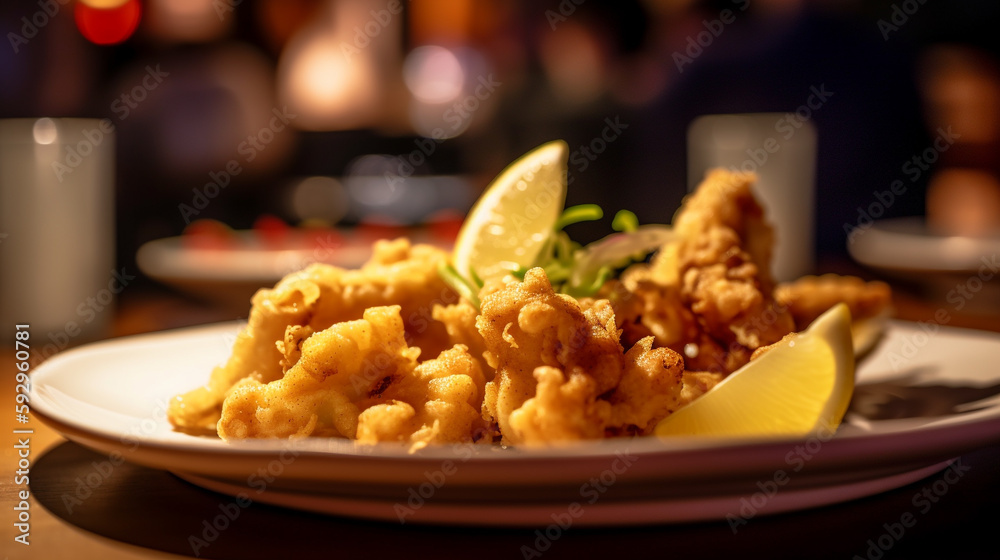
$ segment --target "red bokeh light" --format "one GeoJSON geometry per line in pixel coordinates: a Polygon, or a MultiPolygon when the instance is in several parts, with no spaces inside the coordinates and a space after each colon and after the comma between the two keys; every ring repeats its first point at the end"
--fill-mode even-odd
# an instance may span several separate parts
{"type": "Polygon", "coordinates": [[[82,2],[78,2],[75,7],[74,14],[76,24],[82,35],[90,41],[99,45],[109,45],[119,43],[129,38],[137,28],[140,19],[141,9],[139,0],[129,0],[119,6],[107,9],[94,8],[82,2]]]}

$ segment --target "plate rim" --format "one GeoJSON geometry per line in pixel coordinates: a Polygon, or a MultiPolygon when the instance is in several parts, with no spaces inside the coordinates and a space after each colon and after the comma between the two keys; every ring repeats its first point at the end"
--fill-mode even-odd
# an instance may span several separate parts
{"type": "Polygon", "coordinates": [[[958,235],[921,235],[896,231],[884,227],[896,225],[906,226],[921,225],[926,226],[926,222],[918,215],[872,221],[870,226],[848,237],[846,247],[851,257],[860,263],[877,269],[909,272],[970,273],[978,270],[981,262],[978,258],[1000,249],[1000,236],[984,237],[974,237],[958,235]],[[877,247],[880,240],[893,243],[893,251],[879,251],[877,247]],[[937,255],[938,266],[927,266],[928,255],[937,255]],[[921,262],[921,267],[912,265],[921,262]]]}
{"type": "MultiPolygon", "coordinates": [[[[376,446],[357,453],[359,446],[350,441],[334,442],[326,438],[309,438],[305,441],[320,441],[327,445],[327,450],[297,449],[285,440],[204,446],[197,446],[143,438],[131,439],[127,447],[122,434],[115,437],[49,410],[45,398],[35,400],[49,375],[54,376],[74,360],[91,353],[113,351],[118,344],[164,345],[195,336],[234,331],[245,321],[229,321],[110,339],[77,348],[58,354],[36,368],[32,376],[31,398],[33,403],[32,412],[67,438],[104,452],[120,451],[131,446],[126,458],[140,464],[173,470],[191,470],[163,458],[181,459],[196,455],[203,458],[207,455],[223,463],[219,468],[231,469],[231,465],[240,461],[273,459],[290,450],[298,451],[297,458],[306,458],[305,465],[328,462],[333,460],[418,465],[431,465],[455,458],[453,446],[435,446],[416,454],[407,454],[402,446],[376,446]],[[354,448],[349,454],[345,449],[330,451],[330,444],[354,448]]],[[[808,438],[687,438],[665,447],[662,441],[654,437],[602,440],[561,447],[497,450],[492,447],[476,458],[475,464],[500,464],[521,469],[551,461],[592,463],[613,457],[614,452],[623,449],[647,458],[682,457],[693,460],[706,455],[754,454],[770,458],[742,468],[747,471],[775,465],[773,459],[777,450],[787,450],[808,441],[808,438]]],[[[824,444],[825,452],[819,468],[835,468],[847,464],[870,451],[885,459],[887,449],[895,449],[898,462],[912,461],[915,456],[932,456],[939,460],[1000,440],[1000,410],[991,411],[991,415],[938,425],[885,433],[860,433],[838,434],[824,444]],[[941,442],[941,447],[933,454],[922,448],[905,453],[909,446],[902,440],[913,439],[915,433],[918,439],[941,442]]],[[[956,334],[996,340],[1000,335],[984,331],[942,327],[956,334]]],[[[893,320],[889,326],[911,323],[893,320]]],[[[216,469],[199,474],[218,474],[216,469]]],[[[309,480],[308,475],[295,478],[309,480]]]]}

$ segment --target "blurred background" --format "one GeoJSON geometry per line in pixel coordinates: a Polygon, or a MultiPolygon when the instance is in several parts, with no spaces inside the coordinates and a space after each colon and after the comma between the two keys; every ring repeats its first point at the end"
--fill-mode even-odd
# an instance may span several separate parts
{"type": "MultiPolygon", "coordinates": [[[[82,117],[107,120],[114,128],[114,262],[136,276],[123,298],[160,286],[137,272],[136,253],[148,241],[189,233],[253,229],[266,241],[280,243],[295,231],[311,228],[324,233],[328,248],[342,244],[345,232],[414,233],[446,243],[464,213],[493,176],[518,155],[546,141],[563,137],[571,147],[569,204],[597,202],[609,213],[627,207],[643,222],[669,222],[689,186],[689,126],[702,115],[775,113],[774,137],[787,139],[804,125],[816,131],[814,202],[812,243],[819,271],[847,260],[849,233],[878,219],[924,215],[932,231],[945,235],[982,236],[1000,227],[1000,139],[999,4],[985,0],[926,2],[919,0],[570,0],[534,2],[523,0],[21,0],[0,3],[0,118],[82,117]]],[[[588,242],[608,232],[608,223],[574,225],[573,237],[588,242]]]]}

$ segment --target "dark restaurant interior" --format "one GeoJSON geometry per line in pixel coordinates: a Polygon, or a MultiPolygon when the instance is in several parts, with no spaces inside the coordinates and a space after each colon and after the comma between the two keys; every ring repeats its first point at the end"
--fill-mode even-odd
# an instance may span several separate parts
{"type": "Polygon", "coordinates": [[[74,116],[110,120],[115,129],[115,196],[116,262],[129,266],[143,242],[178,234],[194,219],[215,219],[234,229],[247,229],[264,216],[288,224],[415,226],[463,214],[492,176],[518,155],[547,140],[563,137],[577,153],[568,204],[593,202],[610,209],[631,208],[643,222],[668,223],[687,189],[687,128],[698,115],[793,112],[806,101],[812,86],[827,88],[830,101],[809,117],[819,135],[816,176],[816,247],[820,255],[845,255],[845,223],[855,224],[873,193],[900,178],[908,182],[907,194],[886,209],[883,217],[926,215],[946,231],[987,231],[1000,225],[1000,189],[996,177],[998,83],[996,34],[990,32],[999,7],[984,1],[914,3],[920,13],[894,15],[893,2],[762,0],[755,1],[401,2],[399,15],[383,11],[381,2],[261,1],[56,2],[4,2],[0,12],[9,45],[0,55],[4,86],[0,91],[0,117],[74,116]],[[392,159],[414,154],[413,176],[449,176],[459,180],[421,205],[363,202],[333,182],[303,183],[309,177],[345,178],[358,173],[394,172],[392,159]],[[911,183],[901,166],[925,148],[946,124],[961,136],[957,144],[911,183]],[[205,209],[193,208],[192,198],[235,158],[242,170],[205,209]],[[603,130],[605,117],[622,123],[621,137],[597,155],[586,149],[588,141],[603,130]],[[96,16],[89,32],[88,5],[117,4],[136,16],[96,16]],[[279,131],[266,132],[273,109],[295,117],[279,131]],[[431,138],[435,127],[447,138],[431,138]],[[718,19],[727,9],[731,24],[718,19]]]}
{"type": "MultiPolygon", "coordinates": [[[[614,212],[630,209],[642,224],[670,224],[683,199],[712,165],[758,172],[778,231],[777,279],[832,272],[890,282],[897,319],[932,322],[946,308],[949,325],[1000,332],[1000,284],[986,278],[968,295],[955,289],[997,244],[1000,228],[1000,3],[982,0],[18,0],[0,5],[0,297],[4,326],[31,318],[38,361],[94,340],[246,318],[252,293],[313,260],[357,267],[373,239],[409,236],[448,248],[477,198],[505,166],[541,143],[563,138],[569,146],[567,205],[598,204],[606,218],[568,226],[572,238],[585,244],[607,235],[614,212]],[[55,154],[33,167],[21,136],[55,154]],[[55,194],[37,194],[24,183],[43,175],[55,194]]],[[[895,515],[919,486],[812,514],[806,520],[759,520],[742,543],[773,558],[812,557],[947,557],[952,550],[934,543],[952,533],[965,539],[962,557],[986,558],[998,487],[996,445],[975,452],[968,487],[954,486],[966,502],[938,507],[890,551],[851,526],[850,517],[872,524],[895,515]],[[839,543],[817,528],[820,522],[849,536],[839,543]],[[801,553],[810,542],[825,542],[824,549],[801,553]],[[771,544],[789,533],[790,548],[771,544]]],[[[582,538],[552,544],[553,557],[605,550],[623,537],[637,555],[668,541],[686,554],[740,553],[723,523],[579,531],[582,538]]],[[[521,533],[478,528],[461,538],[448,528],[412,529],[344,521],[333,531],[339,538],[381,540],[397,529],[414,540],[418,556],[430,555],[436,539],[456,538],[483,557],[523,554],[521,533]],[[501,548],[482,548],[494,536],[501,548]]],[[[134,540],[111,522],[85,522],[84,528],[130,547],[87,549],[87,555],[121,558],[187,553],[187,544],[153,532],[134,540]]],[[[292,551],[306,554],[321,542],[306,529],[324,530],[325,517],[295,512],[292,551]]],[[[232,533],[207,555],[255,557],[232,533]]],[[[64,444],[55,450],[81,470],[93,457],[64,444]]],[[[266,507],[246,527],[282,522],[283,509],[266,507]]],[[[59,513],[36,536],[79,521],[59,513]]],[[[215,502],[193,493],[188,502],[208,511],[215,502]]],[[[148,483],[167,474],[136,473],[148,483]]],[[[60,505],[50,490],[48,510],[60,505]]],[[[39,481],[56,481],[42,469],[39,481]]]]}

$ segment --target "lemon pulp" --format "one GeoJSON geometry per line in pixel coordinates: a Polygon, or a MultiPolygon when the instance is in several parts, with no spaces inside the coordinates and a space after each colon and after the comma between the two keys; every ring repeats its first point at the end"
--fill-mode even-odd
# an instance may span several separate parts
{"type": "Polygon", "coordinates": [[[484,280],[505,275],[510,269],[532,265],[551,233],[564,207],[566,193],[568,146],[564,141],[556,140],[539,146],[512,163],[497,176],[470,211],[459,232],[453,254],[453,264],[458,272],[466,278],[478,277],[484,280]]]}

